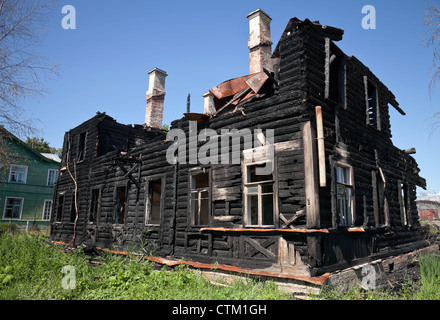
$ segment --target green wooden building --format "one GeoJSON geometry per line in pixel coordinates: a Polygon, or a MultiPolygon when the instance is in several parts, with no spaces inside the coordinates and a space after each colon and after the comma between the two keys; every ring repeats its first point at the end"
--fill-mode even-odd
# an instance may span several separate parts
{"type": "Polygon", "coordinates": [[[1,158],[0,167],[0,223],[9,222],[13,222],[17,224],[22,228],[36,227],[40,229],[49,228],[54,186],[58,178],[60,160],[56,155],[46,154],[42,154],[35,150],[3,128],[0,127],[0,138],[3,141],[0,147],[7,150],[2,154],[7,156],[1,158]]]}

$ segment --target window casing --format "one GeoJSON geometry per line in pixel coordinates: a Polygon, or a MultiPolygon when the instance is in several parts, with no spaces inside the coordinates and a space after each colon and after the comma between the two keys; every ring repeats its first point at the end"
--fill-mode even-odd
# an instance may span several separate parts
{"type": "Polygon", "coordinates": [[[45,200],[44,203],[43,213],[42,220],[50,220],[52,209],[52,200],[45,200]]]}
{"type": "Polygon", "coordinates": [[[374,176],[373,187],[373,192],[375,193],[375,197],[372,198],[376,201],[374,201],[374,209],[377,213],[377,225],[385,225],[386,221],[385,216],[385,183],[380,172],[373,172],[374,176]]]}
{"type": "Polygon", "coordinates": [[[49,169],[48,171],[47,186],[54,186],[58,179],[59,173],[59,171],[54,169],[49,169]]]}
{"type": "Polygon", "coordinates": [[[258,174],[257,169],[266,167],[267,161],[266,162],[255,164],[257,163],[246,164],[244,167],[244,190],[245,226],[264,227],[272,227],[275,225],[274,184],[273,172],[269,174],[258,174]]]}
{"type": "Polygon", "coordinates": [[[89,215],[89,222],[96,223],[98,222],[98,218],[100,210],[101,193],[101,189],[97,188],[91,190],[91,197],[89,215]]]}
{"type": "Polygon", "coordinates": [[[85,157],[86,149],[86,140],[87,134],[86,132],[82,132],[79,136],[78,145],[77,156],[78,154],[77,162],[79,162],[84,161],[85,157]]]}
{"type": "Polygon", "coordinates": [[[11,165],[10,170],[9,179],[9,183],[17,183],[26,184],[28,168],[27,166],[17,165],[11,165]]]}
{"type": "Polygon", "coordinates": [[[401,215],[402,225],[406,226],[406,225],[410,224],[408,222],[408,216],[409,212],[408,207],[408,191],[407,184],[404,183],[400,181],[399,180],[398,185],[399,199],[401,215]]]}
{"type": "Polygon", "coordinates": [[[116,224],[124,224],[127,206],[127,186],[118,186],[120,187],[116,187],[115,199],[114,212],[114,218],[113,223],[116,224]]]}
{"type": "Polygon", "coordinates": [[[336,173],[337,207],[337,211],[339,218],[339,226],[349,226],[353,225],[354,221],[354,213],[353,204],[354,194],[353,185],[352,168],[348,166],[336,165],[335,168],[336,173]]]}
{"type": "Polygon", "coordinates": [[[4,210],[3,219],[20,220],[21,218],[24,200],[24,198],[20,198],[6,197],[5,202],[5,206],[4,210]]]}
{"type": "Polygon", "coordinates": [[[162,212],[163,208],[163,182],[161,178],[148,181],[146,196],[146,210],[145,223],[148,225],[159,225],[161,221],[162,212]]]}
{"type": "Polygon", "coordinates": [[[203,172],[195,173],[191,174],[190,179],[190,219],[191,225],[199,226],[209,225],[210,213],[210,182],[209,171],[203,172]]]}
{"type": "Polygon", "coordinates": [[[346,108],[346,65],[345,56],[343,52],[328,38],[326,38],[326,81],[325,98],[337,103],[345,108],[346,108]]]}
{"type": "Polygon", "coordinates": [[[56,221],[59,222],[61,222],[64,211],[64,195],[62,194],[58,197],[57,206],[56,221]]]}
{"type": "Polygon", "coordinates": [[[376,86],[365,76],[364,81],[366,101],[366,105],[367,111],[366,109],[367,121],[366,120],[367,126],[372,127],[378,130],[381,130],[380,112],[379,108],[378,91],[376,86]]]}

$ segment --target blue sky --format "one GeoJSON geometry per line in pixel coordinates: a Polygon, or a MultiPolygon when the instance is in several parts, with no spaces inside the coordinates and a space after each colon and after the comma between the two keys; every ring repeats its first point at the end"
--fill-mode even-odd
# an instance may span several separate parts
{"type": "Polygon", "coordinates": [[[131,124],[144,122],[146,92],[148,84],[148,71],[155,67],[167,71],[164,124],[180,118],[186,109],[187,94],[191,93],[191,111],[203,112],[203,93],[222,81],[249,73],[247,41],[249,37],[247,14],[260,7],[271,16],[272,41],[276,44],[289,19],[295,17],[302,19],[318,20],[323,24],[345,29],[344,39],[337,44],[348,56],[354,56],[367,65],[394,94],[407,115],[403,117],[392,108],[391,120],[394,145],[403,149],[415,147],[418,153],[414,155],[419,164],[422,176],[426,178],[429,192],[440,192],[440,173],[438,169],[440,130],[433,132],[428,128],[433,114],[440,111],[439,87],[430,98],[428,88],[432,66],[432,49],[423,46],[425,1],[360,1],[346,0],[324,1],[320,0],[298,1],[275,0],[271,1],[168,1],[60,0],[58,11],[51,17],[46,34],[38,52],[47,57],[49,61],[60,66],[60,76],[45,83],[50,93],[38,99],[26,102],[25,107],[29,115],[39,119],[44,138],[54,147],[61,147],[65,132],[95,115],[97,111],[105,112],[121,123],[131,124]],[[60,23],[65,15],[61,12],[63,5],[73,5],[76,10],[76,30],[65,30],[60,23]],[[364,16],[361,11],[364,5],[373,5],[376,10],[376,29],[363,30],[361,23],[364,16]]]}

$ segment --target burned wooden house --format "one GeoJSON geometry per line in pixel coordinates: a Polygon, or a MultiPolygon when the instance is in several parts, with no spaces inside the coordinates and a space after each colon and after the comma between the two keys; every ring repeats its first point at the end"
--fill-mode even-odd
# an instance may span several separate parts
{"type": "Polygon", "coordinates": [[[125,249],[142,247],[156,257],[197,262],[206,265],[219,264],[242,270],[264,270],[307,277],[312,277],[358,264],[412,251],[430,245],[426,230],[420,227],[416,205],[416,186],[425,187],[425,180],[419,176],[419,167],[409,152],[395,147],[392,142],[389,107],[405,114],[390,91],[369,69],[353,56],[346,56],[336,44],[343,38],[343,30],[307,20],[290,19],[274,51],[270,37],[270,17],[260,8],[248,15],[250,30],[250,74],[223,82],[204,94],[204,114],[186,112],[181,119],[172,121],[169,132],[162,130],[166,72],[156,68],[150,71],[145,125],[122,125],[102,112],[66,133],[60,175],[55,191],[51,222],[51,238],[56,241],[84,243],[103,248],[125,249]]]}

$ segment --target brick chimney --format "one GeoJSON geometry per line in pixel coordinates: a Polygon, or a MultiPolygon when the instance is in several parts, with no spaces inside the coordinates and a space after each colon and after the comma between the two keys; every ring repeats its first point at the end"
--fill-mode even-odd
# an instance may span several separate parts
{"type": "Polygon", "coordinates": [[[270,29],[270,23],[272,19],[261,9],[257,9],[249,14],[247,17],[249,21],[250,37],[248,43],[248,47],[250,51],[250,74],[261,72],[264,68],[269,71],[273,71],[271,60],[270,60],[272,53],[271,45],[272,45],[270,29]]]}
{"type": "Polygon", "coordinates": [[[149,85],[148,90],[146,96],[147,104],[146,106],[145,123],[147,126],[161,129],[162,125],[164,105],[165,91],[165,80],[167,73],[159,68],[155,68],[148,72],[149,76],[149,85]]]}

